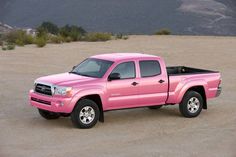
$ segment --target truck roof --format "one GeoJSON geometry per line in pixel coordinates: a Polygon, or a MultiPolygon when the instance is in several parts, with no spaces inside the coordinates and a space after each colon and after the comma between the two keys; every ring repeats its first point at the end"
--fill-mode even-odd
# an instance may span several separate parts
{"type": "Polygon", "coordinates": [[[157,58],[161,58],[160,57],[153,55],[146,54],[140,53],[109,53],[107,54],[101,54],[90,57],[93,58],[101,59],[105,60],[116,61],[127,59],[132,59],[147,58],[153,57],[157,58]]]}

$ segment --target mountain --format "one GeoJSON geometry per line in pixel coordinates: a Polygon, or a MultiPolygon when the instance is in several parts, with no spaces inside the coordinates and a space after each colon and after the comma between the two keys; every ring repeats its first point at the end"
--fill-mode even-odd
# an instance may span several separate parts
{"type": "Polygon", "coordinates": [[[67,24],[73,24],[81,26],[90,31],[103,31],[107,32],[139,34],[150,34],[162,28],[168,28],[175,34],[211,35],[236,35],[236,0],[72,0],[68,1],[60,0],[0,0],[0,21],[16,27],[35,27],[43,21],[51,21],[61,26],[67,24]]]}
{"type": "Polygon", "coordinates": [[[15,29],[10,26],[6,24],[4,24],[0,22],[0,33],[7,33],[13,30],[15,29]]]}

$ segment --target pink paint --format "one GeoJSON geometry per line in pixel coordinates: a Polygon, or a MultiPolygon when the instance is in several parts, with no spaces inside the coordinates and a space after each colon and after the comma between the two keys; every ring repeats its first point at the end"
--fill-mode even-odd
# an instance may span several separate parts
{"type": "Polygon", "coordinates": [[[107,54],[92,56],[91,58],[106,60],[114,62],[104,75],[102,78],[95,78],[77,75],[70,73],[64,73],[42,77],[37,79],[36,82],[45,83],[51,85],[71,87],[73,88],[71,96],[60,96],[54,95],[50,96],[41,94],[34,91],[34,89],[30,90],[29,94],[30,104],[38,108],[55,112],[68,113],[72,112],[77,102],[82,98],[86,96],[95,94],[100,96],[102,102],[102,106],[104,111],[108,110],[139,107],[148,106],[168,104],[179,104],[187,90],[193,87],[203,87],[204,89],[206,99],[216,97],[218,88],[220,81],[220,74],[217,72],[201,73],[197,74],[177,75],[172,75],[168,76],[165,63],[163,59],[159,57],[151,55],[132,53],[120,53],[118,54],[107,54]],[[125,79],[108,81],[108,77],[114,68],[121,63],[131,61],[135,62],[135,67],[136,77],[131,79],[125,79]],[[159,62],[161,70],[161,74],[151,77],[146,77],[142,78],[140,74],[140,69],[139,62],[144,60],[155,60],[159,62]],[[36,101],[30,100],[32,98],[38,99],[36,101]],[[50,103],[50,105],[46,104],[42,100],[50,103]],[[133,82],[139,83],[136,85],[132,85],[133,82]],[[160,84],[159,80],[163,80],[164,82],[160,84]]]}

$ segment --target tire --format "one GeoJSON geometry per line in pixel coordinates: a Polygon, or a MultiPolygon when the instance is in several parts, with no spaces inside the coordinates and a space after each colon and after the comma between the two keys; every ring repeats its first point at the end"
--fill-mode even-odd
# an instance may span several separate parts
{"type": "Polygon", "coordinates": [[[182,115],[185,117],[189,118],[196,117],[201,113],[203,105],[203,99],[201,95],[198,92],[194,91],[187,91],[184,96],[180,104],[179,105],[179,109],[182,115]]]}
{"type": "Polygon", "coordinates": [[[152,110],[156,109],[160,109],[162,106],[163,105],[160,105],[156,106],[149,106],[148,108],[152,110]]]}
{"type": "Polygon", "coordinates": [[[48,120],[54,119],[58,119],[60,116],[60,114],[58,113],[48,111],[40,109],[38,109],[39,114],[44,118],[48,120]]]}
{"type": "Polygon", "coordinates": [[[71,114],[71,120],[75,127],[80,128],[86,129],[88,128],[92,128],[97,122],[99,118],[100,114],[100,112],[98,106],[94,101],[87,99],[83,99],[79,101],[71,114]]]}

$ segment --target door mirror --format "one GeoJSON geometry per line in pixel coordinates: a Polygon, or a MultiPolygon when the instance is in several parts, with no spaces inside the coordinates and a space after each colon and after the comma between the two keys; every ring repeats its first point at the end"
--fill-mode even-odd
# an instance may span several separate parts
{"type": "Polygon", "coordinates": [[[72,69],[73,70],[77,67],[75,66],[73,66],[72,69]]]}
{"type": "Polygon", "coordinates": [[[111,73],[108,78],[108,81],[117,80],[118,80],[122,77],[120,77],[120,73],[111,73]]]}

